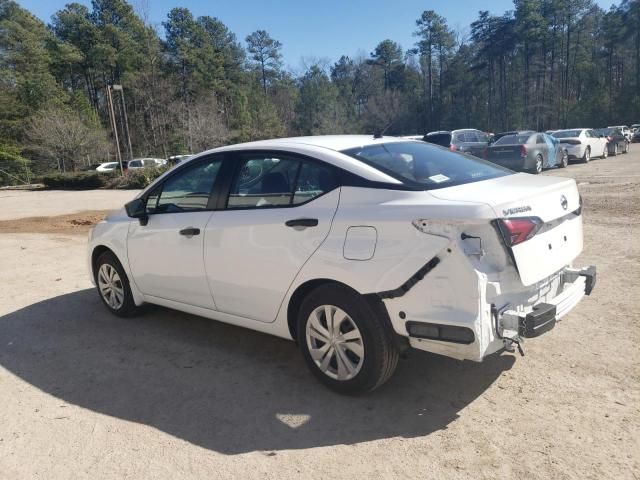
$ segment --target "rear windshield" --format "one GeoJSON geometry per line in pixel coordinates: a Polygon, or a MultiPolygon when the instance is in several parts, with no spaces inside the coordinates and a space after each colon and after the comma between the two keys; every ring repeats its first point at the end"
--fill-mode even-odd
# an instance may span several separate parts
{"type": "Polygon", "coordinates": [[[430,143],[439,145],[449,147],[451,143],[451,134],[447,133],[441,133],[437,134],[432,134],[424,136],[424,141],[430,143]]]}
{"type": "Polygon", "coordinates": [[[493,145],[519,145],[527,143],[531,135],[527,134],[525,135],[507,135],[498,139],[493,145]]]}
{"type": "Polygon", "coordinates": [[[453,152],[443,148],[426,143],[410,142],[392,142],[349,149],[342,152],[375,168],[401,181],[408,186],[421,189],[433,189],[474,182],[508,175],[514,173],[509,170],[489,162],[473,157],[453,152]]]}
{"type": "Polygon", "coordinates": [[[561,131],[553,133],[553,136],[557,138],[572,138],[579,137],[582,131],[578,130],[569,130],[567,131],[561,131]]]}

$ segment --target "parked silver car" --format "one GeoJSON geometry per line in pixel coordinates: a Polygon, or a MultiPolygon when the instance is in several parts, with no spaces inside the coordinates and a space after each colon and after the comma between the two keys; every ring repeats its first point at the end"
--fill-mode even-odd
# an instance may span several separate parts
{"type": "Polygon", "coordinates": [[[526,171],[537,174],[541,173],[543,169],[555,166],[562,168],[566,167],[568,163],[568,156],[567,149],[561,145],[557,139],[545,133],[519,133],[521,134],[506,135],[500,138],[484,150],[484,158],[492,162],[510,169],[520,171],[526,171]]]}

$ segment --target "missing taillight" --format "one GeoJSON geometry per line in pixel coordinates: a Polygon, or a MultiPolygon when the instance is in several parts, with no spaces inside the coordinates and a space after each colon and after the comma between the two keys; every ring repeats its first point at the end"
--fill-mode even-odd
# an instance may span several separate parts
{"type": "Polygon", "coordinates": [[[520,217],[518,218],[500,219],[496,220],[496,224],[502,236],[505,243],[509,248],[531,239],[539,231],[543,224],[542,220],[537,217],[520,217]]]}

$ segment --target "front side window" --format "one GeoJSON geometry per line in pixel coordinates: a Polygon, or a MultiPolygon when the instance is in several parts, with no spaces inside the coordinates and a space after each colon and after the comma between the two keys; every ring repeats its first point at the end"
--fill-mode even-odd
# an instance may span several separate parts
{"type": "Polygon", "coordinates": [[[402,181],[405,185],[415,188],[426,189],[442,188],[460,184],[469,183],[512,174],[510,170],[481,159],[457,153],[425,143],[409,142],[393,142],[365,146],[349,149],[342,152],[402,181]]]}
{"type": "Polygon", "coordinates": [[[227,208],[255,208],[284,207],[301,204],[331,190],[337,186],[330,169],[322,165],[292,157],[279,155],[263,154],[253,155],[242,155],[242,163],[231,188],[227,204],[227,208]]]}
{"type": "Polygon", "coordinates": [[[222,159],[212,159],[188,167],[171,176],[162,184],[160,188],[152,191],[147,200],[147,213],[171,213],[206,210],[214,184],[222,163],[222,159]]]}

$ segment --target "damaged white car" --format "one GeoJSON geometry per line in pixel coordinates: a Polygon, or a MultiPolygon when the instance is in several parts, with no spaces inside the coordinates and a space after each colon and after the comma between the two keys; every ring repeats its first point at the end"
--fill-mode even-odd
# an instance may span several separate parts
{"type": "Polygon", "coordinates": [[[384,383],[393,373],[402,349],[414,348],[475,362],[503,349],[514,350],[525,339],[547,331],[593,289],[596,278],[595,267],[577,268],[571,264],[583,248],[581,200],[574,180],[512,172],[488,162],[419,141],[391,137],[327,136],[268,140],[224,147],[197,155],[166,173],[120,210],[95,227],[90,236],[88,260],[92,278],[105,305],[116,315],[133,315],[145,301],[297,341],[310,370],[329,387],[344,393],[368,392],[384,383]]]}

